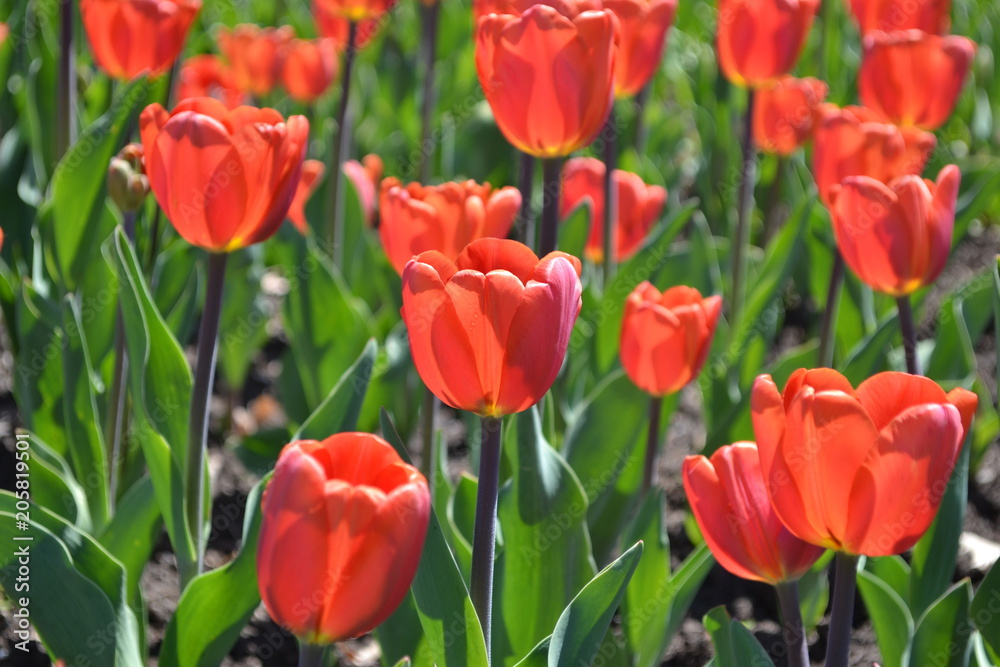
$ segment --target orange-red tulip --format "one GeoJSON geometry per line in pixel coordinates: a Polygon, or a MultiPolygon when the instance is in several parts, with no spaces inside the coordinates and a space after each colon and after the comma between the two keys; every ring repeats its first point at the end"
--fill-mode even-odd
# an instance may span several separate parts
{"type": "Polygon", "coordinates": [[[602,9],[602,0],[473,0],[473,13],[474,23],[478,24],[479,19],[490,14],[507,14],[519,16],[536,4],[543,4],[554,8],[563,15],[572,19],[584,11],[602,9]]]}
{"type": "Polygon", "coordinates": [[[753,132],[755,145],[764,152],[790,155],[810,138],[819,109],[829,90],[826,83],[812,77],[800,78],[782,76],[771,85],[759,89],[754,97],[753,132]]]}
{"type": "Polygon", "coordinates": [[[246,102],[246,96],[236,87],[234,78],[228,68],[217,56],[206,54],[186,59],[180,69],[177,96],[179,100],[198,97],[213,97],[232,109],[242,105],[246,102]]]}
{"type": "MultiPolygon", "coordinates": [[[[346,48],[349,35],[349,20],[338,14],[332,13],[318,0],[313,0],[312,11],[319,35],[323,38],[332,40],[337,50],[340,51],[346,48]]],[[[377,19],[369,19],[358,24],[355,40],[357,49],[364,48],[378,32],[381,26],[381,21],[377,19]]]]}
{"type": "Polygon", "coordinates": [[[201,0],[80,0],[81,16],[97,65],[109,75],[118,79],[130,79],[144,72],[157,77],[172,66],[182,49],[189,30],[201,6],[201,0]]]}
{"type": "Polygon", "coordinates": [[[921,173],[936,144],[934,135],[914,127],[900,127],[887,123],[868,108],[852,106],[841,108],[826,103],[821,107],[813,135],[812,171],[823,203],[829,209],[831,205],[830,192],[848,176],[868,176],[882,182],[888,182],[899,176],[921,173]]]}
{"type": "Polygon", "coordinates": [[[494,191],[489,184],[480,185],[474,181],[450,182],[435,186],[425,186],[413,182],[404,187],[396,178],[387,178],[381,184],[379,233],[387,256],[398,272],[402,273],[408,262],[416,255],[432,250],[438,251],[450,261],[455,261],[465,247],[475,240],[488,237],[503,238],[507,236],[523,200],[518,190],[510,186],[494,191]]]}
{"type": "Polygon", "coordinates": [[[384,168],[382,159],[378,155],[368,154],[359,162],[355,160],[347,160],[342,166],[342,170],[351,182],[360,200],[364,215],[366,224],[370,226],[373,224],[377,202],[377,193],[378,185],[381,181],[384,168]]]}
{"type": "Polygon", "coordinates": [[[286,122],[276,110],[241,107],[230,110],[213,98],[193,98],[181,102],[169,113],[157,103],[147,107],[139,117],[147,178],[160,206],[180,235],[192,244],[215,252],[232,250],[265,240],[277,230],[285,217],[298,185],[309,133],[309,123],[303,116],[292,116],[286,122]]]}
{"type": "Polygon", "coordinates": [[[832,220],[838,246],[846,264],[866,283],[874,289],[896,297],[907,295],[933,282],[944,268],[950,252],[960,175],[958,167],[950,164],[941,170],[936,183],[911,175],[898,178],[887,185],[865,176],[847,178],[841,187],[833,190],[832,220]]]}
{"type": "Polygon", "coordinates": [[[528,247],[516,241],[489,238],[471,242],[454,263],[438,251],[423,252],[408,263],[402,275],[403,295],[402,315],[407,327],[414,364],[427,387],[448,406],[491,417],[520,412],[536,404],[549,389],[563,362],[570,336],[581,306],[580,260],[556,250],[540,260],[528,247]]]}
{"type": "Polygon", "coordinates": [[[603,7],[612,10],[619,21],[620,35],[615,70],[615,88],[617,97],[627,97],[637,94],[653,76],[660,64],[670,28],[676,14],[677,0],[604,0],[603,7]]]}
{"type": "Polygon", "coordinates": [[[590,143],[600,131],[613,103],[617,21],[610,10],[585,11],[570,19],[551,6],[538,4],[530,7],[520,16],[491,14],[480,18],[476,33],[476,62],[479,79],[498,126],[509,142],[528,154],[544,158],[565,156],[590,143]]]}
{"type": "Polygon", "coordinates": [[[359,23],[379,18],[394,5],[396,0],[314,0],[316,4],[329,14],[351,21],[359,23]]]}
{"type": "Polygon", "coordinates": [[[275,86],[282,70],[281,57],[285,47],[294,39],[294,30],[289,26],[260,28],[250,24],[241,24],[232,29],[223,29],[218,36],[221,50],[230,64],[236,85],[242,91],[259,96],[267,95],[275,86]]]}
{"type": "Polygon", "coordinates": [[[338,58],[335,46],[332,40],[325,39],[313,40],[296,40],[291,41],[284,49],[281,78],[286,91],[295,100],[306,103],[312,102],[324,94],[336,77],[338,69],[338,58]]]}
{"type": "Polygon", "coordinates": [[[758,377],[752,390],[751,411],[763,471],[773,505],[785,526],[801,539],[817,545],[854,554],[881,556],[902,553],[913,546],[934,518],[979,401],[974,393],[960,388],[947,393],[928,378],[896,372],[883,372],[861,383],[856,392],[844,377],[831,369],[799,370],[792,374],[782,395],[769,375],[758,377]]]}
{"type": "Polygon", "coordinates": [[[741,578],[775,584],[800,578],[824,552],[823,548],[800,540],[782,524],[770,501],[761,468],[757,445],[751,442],[739,442],[719,449],[709,458],[700,455],[686,457],[683,467],[683,483],[690,506],[704,538],[716,560],[728,571],[741,578]]]}
{"type": "Polygon", "coordinates": [[[696,377],[707,358],[723,303],[720,296],[703,297],[697,289],[685,286],[675,286],[661,293],[647,281],[637,286],[626,300],[621,333],[620,352],[623,367],[633,383],[646,392],[655,396],[664,396],[678,391],[696,377]]]}
{"type": "Polygon", "coordinates": [[[406,596],[419,564],[430,516],[430,495],[426,479],[413,467],[403,462],[392,446],[377,436],[365,433],[340,433],[321,442],[310,440],[294,442],[283,448],[262,500],[262,515],[257,556],[257,577],[262,600],[273,620],[310,644],[330,644],[370,632],[390,615],[406,596]]]}
{"type": "Polygon", "coordinates": [[[864,37],[864,50],[858,85],[861,100],[864,105],[880,113],[891,122],[902,125],[912,125],[932,131],[944,124],[954,107],[962,88],[976,50],[975,42],[965,37],[952,35],[942,36],[922,32],[918,30],[892,32],[875,32],[864,37]]]}
{"type": "Polygon", "coordinates": [[[950,0],[850,0],[851,11],[863,36],[875,31],[893,31],[917,29],[930,33],[942,34],[948,31],[949,23],[950,0]]]}
{"type": "MultiPolygon", "coordinates": [[[[617,198],[617,215],[615,226],[616,261],[622,261],[632,256],[639,248],[662,211],[668,192],[660,186],[647,186],[637,174],[615,169],[612,176],[617,198]]],[[[561,214],[564,218],[575,208],[585,202],[589,204],[591,211],[591,227],[585,251],[592,261],[600,263],[603,257],[603,221],[605,202],[604,184],[605,166],[602,161],[594,158],[574,158],[567,161],[563,169],[561,193],[561,214]]]]}
{"type": "Polygon", "coordinates": [[[740,86],[758,87],[790,72],[798,58],[819,4],[819,0],[719,0],[717,44],[719,64],[724,75],[732,82],[740,86]]]}
{"type": "Polygon", "coordinates": [[[308,222],[304,212],[306,204],[318,186],[325,172],[325,166],[320,160],[305,160],[302,165],[300,179],[292,202],[288,210],[287,217],[301,234],[306,234],[308,227],[308,222]]]}

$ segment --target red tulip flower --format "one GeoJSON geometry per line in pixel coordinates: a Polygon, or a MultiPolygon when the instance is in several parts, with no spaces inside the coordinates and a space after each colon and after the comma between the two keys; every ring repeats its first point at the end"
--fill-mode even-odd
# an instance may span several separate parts
{"type": "Polygon", "coordinates": [[[267,95],[275,86],[282,70],[282,62],[281,57],[285,48],[294,38],[294,30],[289,26],[261,28],[248,24],[241,24],[231,30],[227,29],[222,30],[219,35],[220,47],[231,67],[236,85],[242,91],[259,96],[267,95]]]}
{"type": "MultiPolygon", "coordinates": [[[[319,35],[323,38],[332,40],[337,52],[346,49],[349,35],[349,20],[328,10],[320,0],[313,0],[312,11],[319,35]]],[[[358,24],[355,45],[359,49],[367,45],[379,31],[381,22],[377,19],[369,19],[358,24]]]]}
{"type": "Polygon", "coordinates": [[[201,6],[201,0],[80,0],[81,16],[96,62],[101,69],[115,79],[131,79],[144,72],[156,77],[170,69],[180,53],[190,28],[201,6]]]}
{"type": "Polygon", "coordinates": [[[668,34],[676,13],[677,0],[604,0],[603,7],[612,10],[619,21],[620,33],[615,73],[615,88],[617,97],[627,97],[637,94],[651,78],[660,65],[668,34]]]}
{"type": "Polygon", "coordinates": [[[276,110],[245,107],[229,110],[222,103],[210,98],[195,98],[182,101],[170,113],[156,103],[147,107],[140,116],[140,129],[149,183],[161,208],[181,236],[190,243],[214,252],[225,252],[266,240],[277,230],[285,217],[299,183],[309,130],[308,120],[301,116],[292,116],[286,122],[276,110]]]}
{"type": "Polygon", "coordinates": [[[386,254],[397,271],[401,273],[414,256],[432,250],[438,251],[450,261],[455,261],[466,246],[475,240],[488,237],[506,238],[521,205],[521,195],[517,189],[509,186],[494,191],[489,184],[480,185],[473,181],[443,183],[437,186],[424,186],[413,182],[404,187],[395,177],[382,181],[379,207],[381,218],[379,232],[386,254]]]}
{"type": "Polygon", "coordinates": [[[765,582],[773,585],[801,578],[824,552],[824,548],[807,543],[793,535],[781,522],[769,498],[756,444],[749,442],[740,442],[719,448],[709,459],[703,456],[687,456],[683,468],[683,483],[690,506],[704,538],[716,560],[730,573],[745,579],[765,582]]]}
{"type": "Polygon", "coordinates": [[[419,563],[429,521],[430,495],[426,480],[417,469],[403,462],[392,446],[379,437],[365,433],[339,433],[321,442],[310,440],[293,442],[283,449],[264,493],[257,557],[257,576],[262,600],[273,620],[310,644],[329,644],[368,633],[390,616],[407,594],[419,563]]]}
{"type": "Polygon", "coordinates": [[[940,34],[947,32],[949,25],[950,0],[850,0],[850,8],[863,36],[879,30],[887,32],[914,29],[929,33],[940,34]]]}
{"type": "Polygon", "coordinates": [[[528,247],[516,241],[488,238],[472,242],[454,262],[438,251],[425,252],[409,261],[402,275],[403,293],[402,316],[409,332],[411,353],[417,370],[427,387],[447,405],[486,417],[497,417],[523,411],[537,403],[551,386],[563,362],[570,336],[581,306],[580,260],[556,250],[540,260],[528,247]]]}
{"type": "Polygon", "coordinates": [[[291,41],[284,49],[282,60],[281,80],[290,97],[300,102],[307,103],[313,102],[325,93],[338,74],[338,55],[332,40],[296,40],[291,41]]]}
{"type": "Polygon", "coordinates": [[[960,175],[959,167],[950,165],[941,170],[936,183],[913,176],[905,176],[894,180],[887,185],[866,176],[848,177],[841,187],[833,190],[832,220],[838,246],[846,264],[866,283],[876,290],[897,297],[904,296],[932,283],[943,270],[950,252],[960,175]]]}
{"type": "Polygon", "coordinates": [[[751,411],[763,472],[775,510],[787,528],[802,540],[834,550],[875,557],[902,553],[912,547],[933,521],[979,401],[975,393],[959,388],[947,393],[926,377],[893,372],[880,373],[860,384],[856,391],[841,374],[829,369],[799,370],[792,374],[782,395],[769,375],[758,377],[752,390],[751,411]]]}
{"type": "Polygon", "coordinates": [[[246,103],[246,96],[235,86],[235,81],[229,69],[217,56],[207,54],[185,59],[179,71],[179,79],[177,95],[178,100],[200,97],[212,97],[223,103],[227,108],[233,109],[246,103]]]}
{"type": "MultiPolygon", "coordinates": [[[[617,198],[617,216],[615,226],[616,261],[622,261],[635,254],[660,216],[667,197],[667,191],[659,186],[647,186],[637,174],[615,169],[612,176],[617,198]]],[[[602,262],[604,232],[602,223],[605,204],[604,182],[605,164],[600,160],[593,158],[574,158],[567,161],[562,171],[561,205],[561,216],[565,218],[573,209],[585,202],[590,205],[592,223],[585,251],[589,259],[597,263],[602,262]]]]}
{"type": "Polygon", "coordinates": [[[540,158],[563,157],[589,144],[599,134],[613,103],[617,21],[611,11],[583,11],[571,19],[552,6],[538,4],[530,7],[520,15],[488,15],[480,18],[476,32],[476,62],[479,79],[498,126],[509,142],[524,152],[540,158]]]}
{"type": "Polygon", "coordinates": [[[819,0],[720,0],[717,39],[719,64],[724,75],[732,82],[740,86],[759,87],[791,71],[801,51],[819,4],[819,0]]]}
{"type": "Polygon", "coordinates": [[[598,11],[603,8],[601,0],[473,0],[473,21],[477,25],[480,18],[491,14],[501,15],[506,14],[519,16],[533,6],[539,4],[547,5],[554,8],[561,14],[571,19],[575,18],[584,11],[598,11]]]}
{"type": "Polygon", "coordinates": [[[306,234],[308,227],[308,222],[304,212],[306,204],[318,186],[325,172],[325,165],[320,160],[305,160],[302,165],[300,179],[292,202],[288,210],[287,217],[301,234],[306,234]]]}
{"type": "Polygon", "coordinates": [[[678,391],[696,377],[708,356],[722,304],[721,296],[703,297],[697,289],[684,286],[676,286],[661,293],[648,282],[643,282],[627,297],[622,326],[620,353],[623,367],[631,380],[644,391],[655,396],[664,396],[678,391]]]}
{"type": "Polygon", "coordinates": [[[831,208],[830,192],[849,176],[867,176],[884,183],[908,174],[919,175],[936,144],[934,135],[914,127],[900,127],[886,122],[877,114],[863,107],[852,106],[841,108],[828,104],[821,107],[813,135],[813,174],[819,190],[820,197],[826,207],[831,208]]]}
{"type": "Polygon", "coordinates": [[[364,157],[361,162],[354,160],[347,160],[342,166],[342,170],[351,182],[360,200],[366,223],[369,227],[373,224],[377,200],[377,191],[384,170],[383,162],[379,156],[374,154],[369,154],[364,157]]]}
{"type": "Polygon", "coordinates": [[[864,37],[864,50],[858,85],[862,104],[881,114],[889,121],[901,125],[913,125],[932,132],[944,124],[954,107],[970,68],[976,47],[974,42],[966,37],[951,35],[944,37],[915,30],[893,32],[875,32],[864,37]]]}
{"type": "Polygon", "coordinates": [[[812,77],[802,78],[783,76],[776,80],[771,86],[760,88],[754,98],[753,129],[755,145],[764,152],[790,155],[810,138],[820,106],[829,91],[826,83],[812,77]]]}
{"type": "Polygon", "coordinates": [[[359,23],[375,19],[381,16],[395,4],[395,0],[315,0],[316,5],[322,7],[322,10],[332,15],[354,22],[359,23]]]}

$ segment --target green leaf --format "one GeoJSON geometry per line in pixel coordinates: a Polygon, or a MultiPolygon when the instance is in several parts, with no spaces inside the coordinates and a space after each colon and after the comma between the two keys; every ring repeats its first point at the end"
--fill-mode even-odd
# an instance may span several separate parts
{"type": "Polygon", "coordinates": [[[66,460],[37,436],[29,432],[28,437],[31,443],[31,461],[30,468],[32,501],[65,519],[84,532],[93,532],[85,490],[76,480],[69,465],[66,460]]]}
{"type": "Polygon", "coordinates": [[[161,517],[151,479],[147,476],[143,476],[125,492],[117,503],[114,515],[111,520],[99,534],[98,539],[102,546],[124,566],[127,577],[127,590],[132,601],[139,593],[139,582],[144,568],[149,559],[161,533],[161,517]]]}
{"type": "Polygon", "coordinates": [[[911,588],[911,573],[910,566],[899,555],[883,557],[866,558],[864,568],[880,579],[908,605],[911,588]]]}
{"type": "Polygon", "coordinates": [[[928,377],[940,383],[961,381],[977,372],[974,346],[964,317],[964,300],[961,295],[951,294],[943,303],[937,315],[932,350],[924,374],[928,377]]]}
{"type": "Polygon", "coordinates": [[[60,306],[35,290],[31,283],[22,282],[16,305],[16,334],[19,341],[19,353],[15,364],[14,383],[14,394],[26,428],[50,444],[54,451],[65,458],[69,457],[63,403],[65,387],[61,349],[63,344],[62,315],[60,306]]]}
{"type": "Polygon", "coordinates": [[[968,579],[964,579],[954,585],[926,610],[917,623],[911,655],[910,667],[964,667],[968,663],[971,646],[969,641],[972,630],[972,625],[969,620],[969,613],[972,596],[972,588],[968,579]]]}
{"type": "Polygon", "coordinates": [[[557,245],[558,249],[571,255],[582,258],[590,232],[592,221],[592,210],[588,203],[581,203],[570,212],[560,223],[558,231],[558,240],[557,245]]]}
{"type": "Polygon", "coordinates": [[[843,364],[843,373],[853,386],[856,386],[879,370],[885,367],[886,352],[894,337],[898,335],[898,315],[894,313],[881,321],[876,330],[860,342],[851,350],[843,364]]]}
{"type": "Polygon", "coordinates": [[[971,603],[971,616],[986,643],[995,653],[1000,654],[1000,564],[994,563],[981,584],[971,603]]]}
{"type": "Polygon", "coordinates": [[[261,255],[254,247],[245,252],[234,253],[226,265],[225,296],[220,317],[219,348],[219,367],[228,387],[234,391],[241,391],[254,357],[267,340],[267,323],[275,307],[261,295],[261,283],[263,268],[257,258],[261,255]]]}
{"type": "Polygon", "coordinates": [[[229,652],[260,602],[260,596],[257,584],[256,559],[261,517],[261,498],[269,476],[256,483],[247,498],[247,512],[244,520],[242,548],[234,559],[222,567],[195,577],[184,590],[177,608],[168,625],[161,648],[159,662],[166,667],[213,667],[220,664],[229,652]]]}
{"type": "Polygon", "coordinates": [[[478,480],[463,472],[448,503],[447,516],[451,537],[449,541],[463,575],[464,581],[469,582],[471,577],[471,547],[474,531],[474,524],[476,501],[478,490],[478,480]]]}
{"type": "Polygon", "coordinates": [[[825,614],[828,606],[830,594],[828,572],[830,562],[834,557],[834,552],[827,550],[798,581],[798,588],[801,612],[803,619],[803,624],[807,632],[815,630],[825,614]]]}
{"type": "Polygon", "coordinates": [[[424,635],[412,593],[408,593],[393,614],[374,630],[382,653],[382,665],[390,665],[408,657],[416,667],[434,667],[434,659],[424,635]]]}
{"type": "MultiPolygon", "coordinates": [[[[423,553],[411,590],[425,635],[438,667],[461,667],[488,664],[482,628],[453,555],[449,548],[437,516],[432,510],[423,553]]],[[[409,462],[409,457],[388,414],[383,410],[381,414],[382,435],[405,461],[409,462]]]]}
{"type": "Polygon", "coordinates": [[[358,419],[372,373],[378,347],[375,340],[369,340],[359,358],[345,372],[326,398],[293,436],[292,440],[310,439],[323,440],[334,434],[354,430],[358,419]]]}
{"type": "Polygon", "coordinates": [[[649,667],[657,666],[671,638],[663,634],[669,619],[670,607],[674,591],[668,586],[671,579],[669,542],[665,527],[664,511],[666,500],[664,491],[649,494],[639,510],[624,539],[625,543],[644,542],[644,556],[639,562],[622,604],[622,623],[636,666],[649,667]]]}
{"type": "Polygon", "coordinates": [[[702,544],[689,555],[671,578],[668,589],[671,593],[670,610],[664,636],[672,638],[680,628],[682,623],[702,584],[716,562],[706,544],[702,544]]]}
{"type": "MultiPolygon", "coordinates": [[[[170,246],[158,254],[153,280],[155,304],[171,331],[178,340],[189,340],[196,324],[200,303],[204,291],[203,260],[206,254],[199,249],[185,244],[178,243],[170,246]]],[[[223,317],[227,308],[239,307],[245,312],[245,304],[240,302],[239,295],[233,296],[233,287],[227,277],[223,305],[223,317]]],[[[223,336],[228,331],[220,326],[219,364],[222,369],[231,347],[223,336]]],[[[232,253],[227,265],[235,263],[233,255],[240,256],[245,253],[232,253]]],[[[247,345],[241,345],[239,350],[244,351],[247,345]]]]}
{"type": "Polygon", "coordinates": [[[910,656],[910,646],[914,632],[914,622],[905,602],[889,584],[870,572],[861,569],[857,581],[858,589],[874,625],[880,651],[885,662],[884,667],[908,667],[910,656]]]}
{"type": "Polygon", "coordinates": [[[703,624],[711,637],[715,651],[715,655],[712,664],[722,667],[744,667],[751,664],[755,667],[774,666],[771,658],[752,634],[737,619],[731,619],[724,606],[719,606],[711,610],[703,619],[703,624]]]}

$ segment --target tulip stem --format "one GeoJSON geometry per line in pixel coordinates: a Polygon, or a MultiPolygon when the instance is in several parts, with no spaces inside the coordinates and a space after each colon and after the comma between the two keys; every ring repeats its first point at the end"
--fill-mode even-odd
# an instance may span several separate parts
{"type": "Polygon", "coordinates": [[[754,89],[747,89],[747,106],[742,141],[742,164],[739,183],[739,201],[737,227],[732,255],[732,283],[731,306],[729,319],[730,335],[733,340],[740,330],[744,307],[748,266],[747,257],[750,241],[751,219],[754,207],[754,184],[756,176],[756,152],[752,135],[754,103],[754,89]]]}
{"type": "Polygon", "coordinates": [[[58,64],[58,100],[57,114],[58,122],[56,136],[57,156],[60,160],[75,140],[75,124],[74,111],[76,107],[75,51],[74,38],[74,18],[73,7],[77,3],[73,0],[60,0],[60,48],[58,64]]]}
{"type": "Polygon", "coordinates": [[[494,556],[496,533],[496,515],[499,481],[501,450],[501,421],[494,417],[482,417],[481,422],[481,443],[478,486],[472,552],[470,597],[477,613],[484,635],[488,658],[490,651],[493,579],[494,575],[494,556]]]}
{"type": "Polygon", "coordinates": [[[786,167],[788,160],[786,156],[782,155],[778,155],[776,164],[774,177],[770,185],[767,206],[764,219],[764,225],[763,240],[765,244],[773,237],[780,225],[778,223],[778,214],[782,184],[786,167]]]}
{"type": "Polygon", "coordinates": [[[434,96],[434,69],[436,60],[440,5],[439,0],[430,5],[421,4],[422,22],[422,37],[421,46],[424,68],[424,75],[422,89],[421,112],[422,125],[420,149],[418,153],[420,162],[420,182],[426,184],[430,178],[434,152],[434,145],[431,136],[432,115],[434,96]]]}
{"type": "Polygon", "coordinates": [[[836,323],[845,275],[845,266],[843,258],[838,249],[835,248],[833,262],[821,327],[818,359],[820,367],[832,368],[836,323]]]}
{"type": "Polygon", "coordinates": [[[838,551],[835,561],[835,576],[832,608],[825,666],[830,667],[847,667],[851,636],[856,585],[857,556],[838,551]]]}
{"type": "Polygon", "coordinates": [[[341,82],[341,91],[330,157],[330,179],[328,184],[327,207],[326,215],[329,221],[328,240],[330,252],[336,266],[341,268],[343,257],[343,243],[344,231],[343,226],[341,166],[345,158],[344,151],[347,134],[346,122],[350,91],[351,76],[355,57],[358,26],[357,21],[350,21],[341,82]]]}
{"type": "Polygon", "coordinates": [[[783,628],[783,636],[787,650],[787,667],[809,667],[808,644],[802,618],[797,581],[780,582],[775,586],[778,596],[783,628]]]}
{"type": "MultiPolygon", "coordinates": [[[[207,446],[209,412],[218,344],[218,335],[226,265],[229,253],[210,253],[208,257],[208,272],[205,301],[198,336],[196,361],[189,422],[185,485],[187,523],[194,545],[196,556],[194,575],[201,574],[203,564],[204,498],[204,464],[207,446]]],[[[182,589],[188,582],[182,580],[182,589]]]]}
{"type": "Polygon", "coordinates": [[[435,416],[437,399],[431,390],[425,387],[421,412],[421,423],[423,448],[422,465],[422,472],[427,480],[429,487],[434,489],[434,476],[437,465],[435,441],[436,441],[436,421],[435,416]]]}
{"type": "Polygon", "coordinates": [[[902,336],[907,372],[914,375],[920,375],[921,373],[916,349],[917,339],[915,323],[911,304],[908,294],[897,298],[897,305],[899,317],[899,322],[902,336]]]}
{"type": "Polygon", "coordinates": [[[645,496],[651,487],[656,470],[656,465],[660,439],[660,420],[663,398],[659,396],[651,396],[649,408],[649,423],[641,491],[641,495],[645,496]]]}
{"type": "Polygon", "coordinates": [[[543,257],[557,248],[559,212],[560,205],[561,169],[562,158],[558,157],[542,159],[543,175],[543,203],[540,238],[538,256],[543,257]]]}
{"type": "Polygon", "coordinates": [[[535,228],[535,221],[532,211],[532,198],[535,169],[535,157],[525,152],[520,152],[519,187],[522,199],[515,228],[525,244],[537,251],[537,242],[535,228]]]}
{"type": "Polygon", "coordinates": [[[644,122],[645,109],[650,93],[652,85],[651,79],[638,92],[635,97],[635,119],[634,144],[637,154],[644,155],[648,134],[647,127],[644,122]]]}
{"type": "Polygon", "coordinates": [[[308,643],[303,640],[299,640],[299,652],[298,667],[322,667],[324,657],[327,647],[326,645],[308,643]]]}
{"type": "Polygon", "coordinates": [[[616,268],[617,245],[615,231],[617,208],[617,198],[613,182],[613,174],[617,162],[614,107],[612,106],[601,135],[604,144],[603,151],[603,158],[605,169],[603,184],[605,199],[602,224],[603,230],[603,277],[605,286],[609,286],[616,268]]]}

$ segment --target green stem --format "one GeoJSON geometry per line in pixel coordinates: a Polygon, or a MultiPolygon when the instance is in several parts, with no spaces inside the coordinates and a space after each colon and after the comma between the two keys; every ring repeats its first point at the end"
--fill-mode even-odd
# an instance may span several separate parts
{"type": "Polygon", "coordinates": [[[429,181],[434,152],[434,143],[431,138],[432,114],[434,107],[434,71],[437,49],[437,42],[440,8],[440,2],[436,1],[428,6],[421,3],[422,23],[422,35],[421,46],[424,70],[421,105],[421,116],[422,124],[420,149],[418,153],[420,162],[420,182],[425,184],[429,181]]]}
{"type": "Polygon", "coordinates": [[[532,211],[532,198],[535,169],[535,157],[525,152],[520,152],[519,184],[518,188],[522,197],[522,201],[515,226],[515,230],[525,244],[537,251],[537,245],[535,221],[532,211]]]}
{"type": "Polygon", "coordinates": [[[60,0],[60,47],[58,63],[58,80],[56,145],[57,155],[60,160],[75,140],[75,111],[77,100],[75,73],[74,16],[73,8],[76,3],[72,0],[60,0]]]}
{"type": "Polygon", "coordinates": [[[327,648],[327,645],[312,644],[300,639],[299,644],[299,654],[298,667],[322,667],[323,663],[323,658],[327,648]]]}
{"type": "Polygon", "coordinates": [[[764,219],[764,228],[763,239],[765,244],[772,238],[780,226],[778,223],[778,213],[781,196],[781,190],[784,178],[784,174],[788,160],[786,156],[782,155],[778,155],[775,170],[775,174],[769,188],[768,201],[764,219]]]}
{"type": "Polygon", "coordinates": [[[838,249],[834,249],[834,257],[820,332],[820,339],[818,355],[819,367],[832,368],[836,325],[845,274],[845,266],[843,258],[838,249]]]}
{"type": "Polygon", "coordinates": [[[911,304],[908,294],[897,298],[897,304],[899,315],[899,322],[902,336],[907,372],[916,375],[921,374],[916,348],[917,339],[914,318],[911,304]]]}
{"type": "Polygon", "coordinates": [[[652,486],[652,482],[655,475],[657,458],[660,440],[660,420],[663,398],[659,396],[652,396],[650,401],[648,417],[649,422],[641,491],[641,496],[645,496],[652,486]]]}
{"type": "Polygon", "coordinates": [[[731,338],[739,333],[746,297],[746,288],[748,265],[747,256],[750,242],[751,220],[754,208],[754,185],[756,177],[756,152],[753,142],[752,129],[753,125],[754,95],[753,89],[747,89],[747,107],[742,141],[743,151],[742,165],[739,184],[739,203],[737,227],[732,254],[732,290],[729,322],[731,338]]]}
{"type": "Polygon", "coordinates": [[[808,645],[801,612],[797,581],[776,583],[776,588],[781,612],[783,631],[783,636],[787,650],[787,667],[810,667],[808,652],[808,645]]]}
{"type": "Polygon", "coordinates": [[[538,256],[542,257],[555,250],[557,246],[560,200],[561,172],[562,158],[558,157],[542,159],[543,173],[543,205],[538,256]]]}
{"type": "Polygon", "coordinates": [[[832,608],[825,667],[847,667],[850,645],[852,628],[858,557],[842,552],[837,552],[835,563],[835,576],[832,608]]]}
{"type": "Polygon", "coordinates": [[[603,228],[603,265],[604,284],[609,285],[616,269],[617,247],[615,229],[617,220],[617,194],[614,187],[613,173],[617,162],[614,107],[612,106],[602,132],[600,136],[604,142],[603,158],[605,169],[603,184],[605,199],[602,224],[603,228]]]}
{"type": "Polygon", "coordinates": [[[479,618],[485,638],[488,658],[490,653],[495,540],[496,542],[496,513],[499,483],[501,448],[501,420],[493,417],[482,417],[481,422],[481,444],[478,486],[472,550],[470,597],[479,618]]]}
{"type": "Polygon", "coordinates": [[[345,126],[349,101],[351,77],[356,53],[356,45],[358,26],[356,21],[350,21],[347,44],[345,50],[344,70],[341,74],[341,91],[330,158],[330,180],[328,184],[327,217],[329,221],[328,238],[329,250],[336,266],[341,267],[343,259],[343,243],[344,239],[343,220],[341,166],[346,156],[344,155],[348,130],[345,126]]]}

